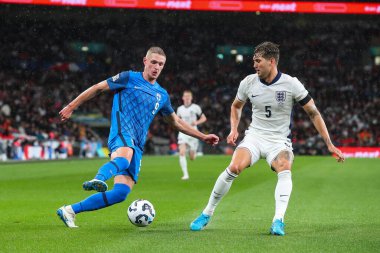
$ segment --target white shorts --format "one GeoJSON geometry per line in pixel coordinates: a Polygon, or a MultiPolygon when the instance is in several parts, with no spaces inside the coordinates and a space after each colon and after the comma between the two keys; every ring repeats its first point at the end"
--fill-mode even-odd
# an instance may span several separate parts
{"type": "Polygon", "coordinates": [[[272,163],[277,156],[280,152],[285,150],[291,152],[291,159],[293,162],[294,156],[292,150],[292,144],[290,140],[282,137],[278,138],[276,141],[267,139],[265,137],[252,134],[247,134],[244,138],[239,144],[236,148],[245,148],[249,150],[251,154],[251,162],[250,166],[257,162],[260,158],[265,158],[270,167],[272,163]]]}
{"type": "Polygon", "coordinates": [[[182,133],[179,133],[178,138],[178,144],[187,144],[189,147],[191,151],[197,151],[199,144],[199,140],[195,138],[182,133]]]}

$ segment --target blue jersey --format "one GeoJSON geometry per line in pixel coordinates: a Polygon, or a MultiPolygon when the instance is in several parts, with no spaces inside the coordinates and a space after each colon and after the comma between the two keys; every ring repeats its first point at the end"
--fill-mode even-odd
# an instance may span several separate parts
{"type": "Polygon", "coordinates": [[[115,92],[113,100],[113,105],[111,115],[111,124],[110,133],[108,141],[109,143],[115,138],[119,137],[125,145],[133,148],[137,147],[143,151],[146,138],[149,127],[152,121],[158,112],[164,116],[171,115],[174,111],[170,102],[170,98],[166,90],[164,89],[156,82],[152,84],[145,80],[141,72],[126,71],[122,72],[106,80],[110,89],[115,92]]]}

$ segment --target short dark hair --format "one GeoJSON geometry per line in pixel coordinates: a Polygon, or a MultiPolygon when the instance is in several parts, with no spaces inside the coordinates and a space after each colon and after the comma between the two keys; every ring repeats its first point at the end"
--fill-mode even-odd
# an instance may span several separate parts
{"type": "Polygon", "coordinates": [[[151,46],[147,52],[147,55],[149,55],[153,53],[155,53],[163,56],[166,57],[166,55],[162,48],[155,46],[152,47],[151,46]]]}
{"type": "Polygon", "coordinates": [[[277,64],[278,64],[280,55],[279,45],[272,42],[262,42],[262,43],[256,46],[254,50],[254,54],[259,54],[264,58],[268,60],[271,58],[273,58],[275,59],[277,64]]]}

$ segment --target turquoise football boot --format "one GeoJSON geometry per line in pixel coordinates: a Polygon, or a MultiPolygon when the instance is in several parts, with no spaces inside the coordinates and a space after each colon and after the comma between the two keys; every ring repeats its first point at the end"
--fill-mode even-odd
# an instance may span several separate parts
{"type": "Polygon", "coordinates": [[[201,215],[194,220],[190,225],[190,230],[195,231],[200,231],[204,229],[207,225],[209,222],[211,218],[211,216],[201,213],[201,215]]]}
{"type": "Polygon", "coordinates": [[[270,229],[270,234],[275,235],[284,236],[285,234],[285,233],[284,229],[285,225],[282,221],[283,220],[277,219],[272,223],[272,225],[270,229]]]}

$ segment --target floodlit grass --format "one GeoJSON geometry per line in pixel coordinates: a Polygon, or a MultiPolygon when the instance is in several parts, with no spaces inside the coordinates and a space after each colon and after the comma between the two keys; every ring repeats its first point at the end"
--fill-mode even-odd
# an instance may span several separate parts
{"type": "Polygon", "coordinates": [[[234,183],[230,191],[220,204],[210,224],[203,232],[193,232],[189,230],[189,224],[202,210],[206,204],[211,190],[217,177],[230,161],[230,156],[210,156],[200,157],[194,162],[189,162],[190,181],[180,181],[181,173],[178,163],[178,157],[153,157],[145,156],[143,160],[142,170],[139,181],[125,202],[102,210],[79,214],[77,220],[78,229],[69,229],[56,217],[55,210],[64,204],[70,204],[81,200],[90,194],[81,189],[82,181],[91,179],[106,160],[81,160],[8,164],[0,164],[0,252],[180,252],[354,252],[380,252],[380,159],[349,159],[343,164],[338,164],[332,157],[297,157],[293,169],[293,191],[286,218],[286,237],[275,237],[268,234],[274,212],[274,190],[277,178],[263,160],[253,167],[246,170],[234,183]],[[145,198],[154,204],[156,211],[156,219],[150,227],[139,228],[132,225],[127,218],[127,207],[134,199],[145,198]]]}

